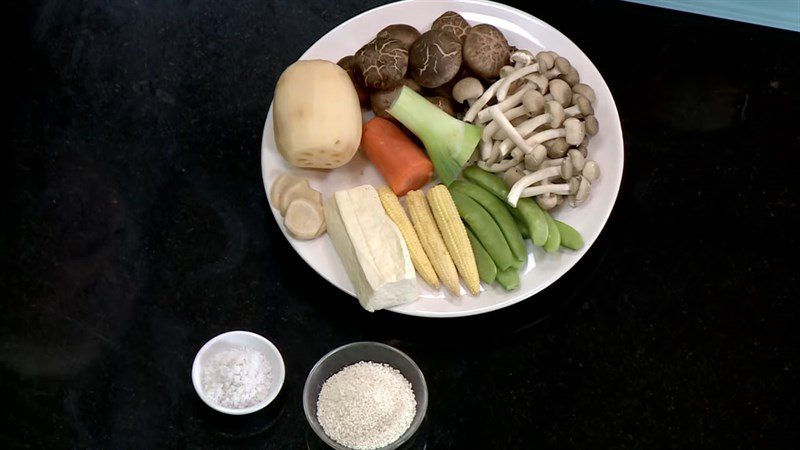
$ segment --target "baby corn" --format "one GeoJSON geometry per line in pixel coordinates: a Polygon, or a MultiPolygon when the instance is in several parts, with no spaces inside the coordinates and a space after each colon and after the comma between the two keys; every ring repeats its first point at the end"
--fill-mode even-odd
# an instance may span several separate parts
{"type": "Polygon", "coordinates": [[[445,244],[458,270],[471,293],[476,294],[480,292],[480,280],[474,254],[466,232],[466,228],[462,222],[455,204],[452,199],[450,193],[444,185],[438,185],[429,190],[427,194],[428,202],[445,244]]]}
{"type": "Polygon", "coordinates": [[[412,223],[418,235],[423,249],[428,256],[433,267],[444,285],[455,295],[460,295],[460,286],[458,280],[458,272],[443,240],[424,195],[421,191],[409,191],[406,196],[406,203],[412,223]]]}
{"type": "Polygon", "coordinates": [[[397,197],[391,189],[387,186],[383,186],[378,191],[379,197],[382,205],[388,216],[398,227],[407,245],[412,262],[417,271],[424,280],[430,285],[435,288],[439,288],[440,283],[432,264],[425,252],[418,236],[397,197]]]}

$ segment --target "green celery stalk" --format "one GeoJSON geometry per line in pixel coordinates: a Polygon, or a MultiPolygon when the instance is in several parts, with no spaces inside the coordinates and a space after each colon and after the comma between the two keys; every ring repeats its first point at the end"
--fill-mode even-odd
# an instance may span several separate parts
{"type": "Polygon", "coordinates": [[[439,177],[445,185],[450,185],[459,175],[462,168],[473,154],[482,136],[482,128],[459,120],[442,111],[422,96],[407,87],[403,86],[399,95],[392,105],[387,111],[413,133],[422,141],[439,177]]]}

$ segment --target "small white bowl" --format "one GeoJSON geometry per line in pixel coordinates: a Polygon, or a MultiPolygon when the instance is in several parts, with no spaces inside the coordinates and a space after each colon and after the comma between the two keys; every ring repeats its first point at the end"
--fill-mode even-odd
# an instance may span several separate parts
{"type": "Polygon", "coordinates": [[[275,345],[262,336],[248,331],[231,331],[219,335],[208,341],[198,352],[194,360],[192,370],[192,379],[195,390],[201,399],[210,407],[220,412],[231,415],[246,415],[261,410],[273,401],[281,390],[285,376],[285,366],[281,355],[275,345]],[[205,365],[213,355],[230,348],[244,346],[249,347],[264,354],[271,367],[271,382],[270,391],[264,400],[250,407],[238,409],[229,408],[213,403],[205,394],[203,388],[203,377],[205,365]]]}

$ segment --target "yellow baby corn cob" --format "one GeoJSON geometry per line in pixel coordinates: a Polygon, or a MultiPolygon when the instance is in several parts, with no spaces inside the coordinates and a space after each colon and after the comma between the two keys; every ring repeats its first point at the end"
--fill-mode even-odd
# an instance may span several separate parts
{"type": "Polygon", "coordinates": [[[407,245],[412,262],[417,271],[424,280],[430,285],[435,288],[439,288],[440,284],[435,271],[428,257],[424,251],[419,238],[397,197],[391,189],[387,186],[383,186],[378,191],[379,197],[382,205],[388,216],[398,227],[407,245]]]}
{"type": "Polygon", "coordinates": [[[480,292],[480,280],[474,255],[465,227],[462,222],[455,204],[447,188],[443,185],[438,185],[428,191],[427,198],[432,212],[447,248],[460,274],[471,293],[476,294],[480,292]]]}
{"type": "Polygon", "coordinates": [[[421,244],[443,284],[455,295],[460,295],[460,288],[457,270],[438,229],[424,195],[421,191],[409,191],[406,196],[406,203],[412,223],[420,239],[421,244]]]}

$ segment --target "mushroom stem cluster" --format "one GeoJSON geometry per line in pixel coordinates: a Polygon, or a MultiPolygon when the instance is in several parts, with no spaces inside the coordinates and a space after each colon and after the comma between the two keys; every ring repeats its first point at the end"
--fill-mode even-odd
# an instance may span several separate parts
{"type": "Polygon", "coordinates": [[[591,184],[600,178],[600,169],[595,161],[587,159],[589,139],[599,132],[599,124],[595,116],[596,95],[591,87],[580,81],[580,75],[567,59],[551,51],[543,51],[536,54],[523,50],[513,50],[509,58],[510,64],[499,70],[500,78],[485,89],[479,79],[467,77],[455,84],[452,94],[456,101],[470,105],[462,120],[483,126],[479,165],[483,169],[502,174],[510,189],[507,201],[515,207],[520,198],[533,197],[543,209],[552,209],[566,200],[573,208],[588,199],[591,184]]]}

